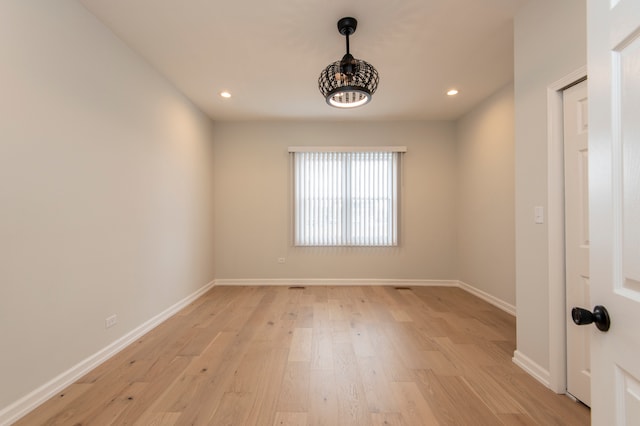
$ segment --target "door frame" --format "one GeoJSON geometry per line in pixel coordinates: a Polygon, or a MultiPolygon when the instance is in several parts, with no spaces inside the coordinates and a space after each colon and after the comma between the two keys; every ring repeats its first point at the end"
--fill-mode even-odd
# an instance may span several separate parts
{"type": "Polygon", "coordinates": [[[563,90],[586,79],[587,75],[587,69],[585,65],[558,80],[547,87],[547,207],[548,257],[548,279],[549,345],[549,388],[557,393],[565,394],[567,390],[566,320],[567,316],[566,307],[565,247],[564,176],[563,95],[563,90]]]}

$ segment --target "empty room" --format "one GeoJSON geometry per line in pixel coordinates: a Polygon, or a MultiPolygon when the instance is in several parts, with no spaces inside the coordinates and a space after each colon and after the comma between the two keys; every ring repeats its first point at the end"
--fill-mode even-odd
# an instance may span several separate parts
{"type": "Polygon", "coordinates": [[[640,320],[640,131],[635,112],[640,102],[640,9],[637,0],[394,0],[291,0],[231,2],[192,0],[0,0],[0,425],[618,425],[640,423],[640,336],[634,327],[640,320]]]}

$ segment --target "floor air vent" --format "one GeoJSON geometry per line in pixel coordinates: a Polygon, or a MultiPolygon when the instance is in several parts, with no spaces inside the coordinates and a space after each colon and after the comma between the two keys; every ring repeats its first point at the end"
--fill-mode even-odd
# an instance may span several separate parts
{"type": "Polygon", "coordinates": [[[395,290],[413,290],[409,287],[394,287],[395,290]]]}
{"type": "Polygon", "coordinates": [[[289,286],[288,289],[291,290],[303,290],[307,287],[301,286],[289,286]]]}

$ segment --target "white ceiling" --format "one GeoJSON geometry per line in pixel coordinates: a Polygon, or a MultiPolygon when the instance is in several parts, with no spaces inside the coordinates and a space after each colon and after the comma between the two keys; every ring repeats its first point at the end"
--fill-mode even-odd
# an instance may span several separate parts
{"type": "Polygon", "coordinates": [[[527,0],[149,0],[79,0],[94,14],[214,120],[321,119],[448,120],[458,118],[483,99],[513,79],[513,15],[527,0]],[[358,19],[358,29],[350,39],[351,54],[376,66],[380,76],[380,84],[370,104],[351,110],[338,110],[327,105],[317,87],[318,76],[324,67],[342,57],[345,52],[345,39],[337,31],[336,21],[345,15],[358,19]],[[234,96],[226,101],[218,95],[221,90],[229,90],[234,96]],[[445,93],[451,87],[459,88],[459,95],[449,98],[445,93]]]}

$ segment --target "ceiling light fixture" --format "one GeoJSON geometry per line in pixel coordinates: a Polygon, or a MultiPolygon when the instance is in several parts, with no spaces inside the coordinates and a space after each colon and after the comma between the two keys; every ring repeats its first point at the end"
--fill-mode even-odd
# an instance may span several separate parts
{"type": "Polygon", "coordinates": [[[459,93],[457,89],[452,89],[447,92],[448,97],[449,96],[453,96],[459,93]]]}
{"type": "Polygon", "coordinates": [[[321,73],[318,82],[319,89],[329,105],[341,108],[351,108],[363,105],[370,101],[377,88],[379,81],[378,71],[370,64],[362,60],[356,59],[349,52],[349,36],[355,32],[357,25],[357,19],[350,17],[346,17],[339,20],[337,24],[340,34],[346,37],[346,53],[341,60],[328,65],[321,73]]]}
{"type": "Polygon", "coordinates": [[[230,92],[226,91],[222,91],[221,93],[220,91],[220,96],[224,98],[230,98],[231,96],[230,92]]]}

